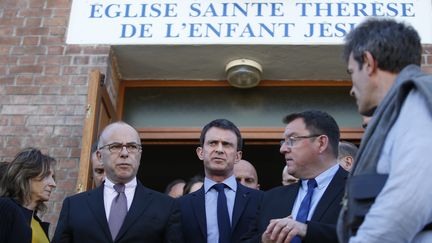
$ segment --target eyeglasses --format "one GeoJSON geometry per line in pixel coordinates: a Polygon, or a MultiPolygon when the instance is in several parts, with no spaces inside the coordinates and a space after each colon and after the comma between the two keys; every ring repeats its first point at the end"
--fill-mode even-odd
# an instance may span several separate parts
{"type": "Polygon", "coordinates": [[[137,152],[141,150],[141,145],[136,143],[129,143],[125,144],[119,143],[110,143],[112,144],[107,144],[100,147],[99,149],[102,149],[108,147],[108,150],[112,153],[118,153],[122,151],[124,146],[126,149],[129,153],[133,153],[137,152]]]}
{"type": "Polygon", "coordinates": [[[318,137],[322,135],[323,134],[312,134],[314,135],[302,136],[291,136],[284,140],[281,140],[280,142],[280,146],[287,145],[288,147],[292,147],[295,146],[296,142],[302,139],[318,137]]]}

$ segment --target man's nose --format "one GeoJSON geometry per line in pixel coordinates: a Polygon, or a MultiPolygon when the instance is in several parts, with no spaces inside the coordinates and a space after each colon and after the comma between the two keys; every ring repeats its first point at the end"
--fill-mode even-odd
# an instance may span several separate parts
{"type": "Polygon", "coordinates": [[[290,147],[289,146],[288,147],[286,143],[282,143],[280,147],[280,153],[283,154],[288,153],[290,151],[290,147]]]}
{"type": "Polygon", "coordinates": [[[351,95],[349,96],[355,97],[355,93],[354,92],[353,87],[352,87],[349,93],[351,95]]]}
{"type": "Polygon", "coordinates": [[[223,146],[221,142],[219,142],[216,147],[216,151],[221,152],[223,151],[223,146]]]}
{"type": "Polygon", "coordinates": [[[120,156],[123,157],[128,157],[128,153],[129,153],[126,148],[126,146],[123,146],[120,152],[120,156]]]}

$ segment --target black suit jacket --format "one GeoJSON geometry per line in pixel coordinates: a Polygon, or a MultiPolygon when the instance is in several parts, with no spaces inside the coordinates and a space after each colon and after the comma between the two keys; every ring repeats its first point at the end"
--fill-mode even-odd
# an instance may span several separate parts
{"type": "Polygon", "coordinates": [[[79,243],[86,242],[125,242],[129,243],[134,242],[159,243],[164,242],[182,242],[180,220],[180,213],[177,202],[173,199],[165,195],[147,188],[138,181],[133,201],[115,241],[112,239],[107,220],[104,207],[103,194],[104,186],[66,198],[64,201],[56,231],[52,242],[75,242],[79,243]]]}
{"type": "MultiPolygon", "coordinates": [[[[178,199],[180,204],[184,242],[191,243],[203,243],[207,242],[207,231],[206,220],[205,201],[204,186],[200,190],[186,195],[178,199]]],[[[232,222],[232,231],[231,242],[240,242],[240,238],[247,232],[250,227],[250,224],[254,222],[263,194],[262,191],[251,189],[242,185],[238,182],[233,211],[232,222]]]]}
{"type": "MultiPolygon", "coordinates": [[[[307,222],[308,227],[306,237],[303,239],[302,243],[337,243],[336,225],[341,206],[342,199],[344,191],[346,179],[348,174],[343,168],[340,167],[335,175],[318,203],[310,221],[307,222]]],[[[291,185],[278,187],[266,192],[256,222],[248,233],[243,242],[261,242],[261,236],[267,227],[271,219],[282,218],[286,217],[290,215],[300,187],[301,182],[291,185]]]]}

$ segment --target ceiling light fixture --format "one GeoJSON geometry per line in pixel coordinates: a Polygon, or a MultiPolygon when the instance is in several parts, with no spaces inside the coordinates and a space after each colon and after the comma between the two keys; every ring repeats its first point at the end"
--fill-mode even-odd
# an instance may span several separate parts
{"type": "Polygon", "coordinates": [[[255,61],[247,59],[237,59],[232,61],[227,64],[225,70],[227,75],[227,79],[230,84],[235,87],[242,88],[249,88],[257,86],[261,80],[262,68],[260,64],[255,61]]]}

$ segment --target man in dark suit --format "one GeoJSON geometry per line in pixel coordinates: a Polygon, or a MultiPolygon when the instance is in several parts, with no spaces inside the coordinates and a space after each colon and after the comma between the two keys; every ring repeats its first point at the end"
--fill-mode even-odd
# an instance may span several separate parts
{"type": "Polygon", "coordinates": [[[237,182],[233,173],[234,163],[240,161],[242,154],[242,140],[239,129],[231,122],[225,119],[219,119],[211,122],[204,127],[201,133],[200,142],[201,146],[196,149],[199,159],[203,161],[205,174],[204,184],[202,188],[195,192],[179,198],[181,211],[183,233],[185,242],[196,243],[220,243],[239,242],[241,237],[245,234],[256,216],[260,201],[262,200],[262,192],[257,190],[248,188],[237,182]],[[220,225],[220,216],[218,216],[221,205],[218,200],[221,193],[215,189],[217,184],[223,185],[226,198],[225,205],[228,209],[229,214],[229,218],[225,226],[229,225],[229,233],[225,233],[224,225],[220,225]]]}
{"type": "Polygon", "coordinates": [[[97,153],[98,158],[103,162],[106,174],[105,183],[95,189],[66,198],[63,204],[53,242],[144,242],[148,243],[173,242],[182,242],[179,209],[175,200],[163,194],[144,187],[136,178],[142,150],[138,133],[134,128],[123,122],[116,122],[107,126],[100,136],[97,153]]]}
{"type": "Polygon", "coordinates": [[[245,242],[309,242],[332,243],[337,242],[336,229],[336,224],[341,204],[347,172],[338,165],[337,161],[339,137],[340,137],[338,125],[330,115],[324,112],[313,110],[291,114],[285,117],[283,121],[287,124],[284,133],[284,138],[281,142],[280,152],[284,155],[289,174],[299,178],[299,182],[288,186],[278,187],[266,192],[261,207],[256,223],[245,238],[245,242]]]}

